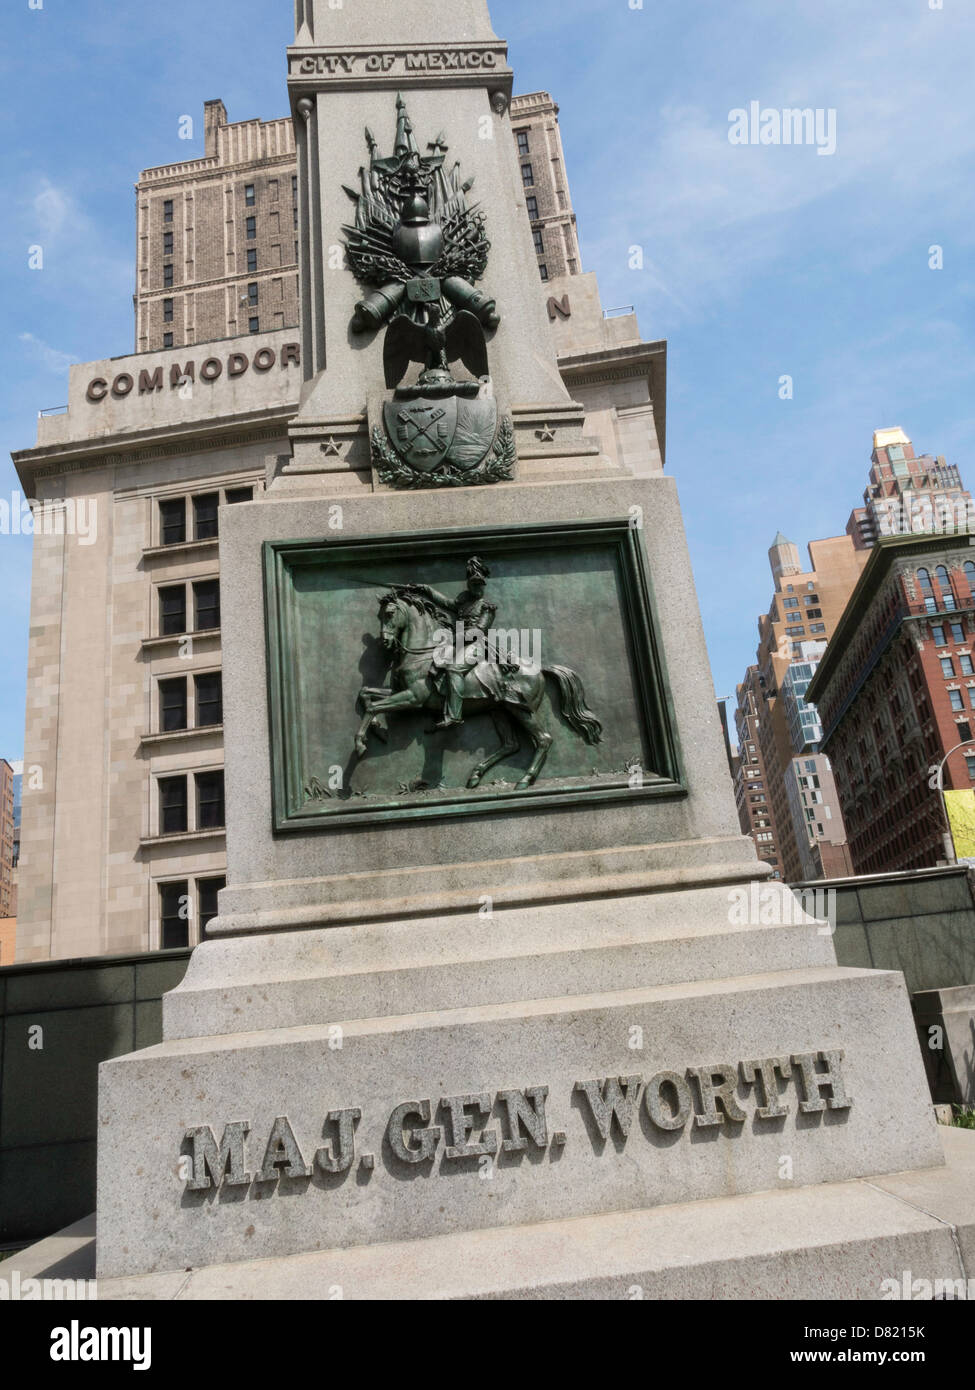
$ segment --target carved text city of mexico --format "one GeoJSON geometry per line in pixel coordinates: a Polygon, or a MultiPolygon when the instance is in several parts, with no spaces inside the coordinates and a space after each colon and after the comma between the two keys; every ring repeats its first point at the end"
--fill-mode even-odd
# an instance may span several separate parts
{"type": "Polygon", "coordinates": [[[506,65],[506,48],[502,45],[473,45],[455,48],[411,49],[392,47],[381,50],[368,48],[348,49],[339,52],[327,50],[293,50],[290,55],[290,72],[292,77],[311,76],[406,76],[423,73],[502,71],[506,65]]]}

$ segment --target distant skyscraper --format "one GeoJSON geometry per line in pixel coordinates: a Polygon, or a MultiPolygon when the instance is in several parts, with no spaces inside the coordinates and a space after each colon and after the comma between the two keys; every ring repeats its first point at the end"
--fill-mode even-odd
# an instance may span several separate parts
{"type": "Polygon", "coordinates": [[[882,536],[938,531],[950,534],[971,529],[973,505],[971,494],[964,488],[957,467],[947,464],[944,456],[915,455],[912,442],[900,427],[875,431],[868,486],[864,493],[864,507],[853,510],[846,530],[859,548],[869,548],[882,536]]]}
{"type": "Polygon", "coordinates": [[[15,775],[13,767],[5,759],[0,759],[0,919],[16,916],[15,888],[13,878],[15,863],[14,782],[15,775]]]}

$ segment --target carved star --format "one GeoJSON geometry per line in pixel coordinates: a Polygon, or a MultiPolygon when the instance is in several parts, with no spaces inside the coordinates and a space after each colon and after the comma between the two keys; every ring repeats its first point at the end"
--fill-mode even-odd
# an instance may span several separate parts
{"type": "Polygon", "coordinates": [[[341,448],[340,444],[333,436],[327,441],[321,444],[321,450],[328,456],[341,457],[341,448]]]}
{"type": "Polygon", "coordinates": [[[555,438],[555,430],[547,425],[544,428],[536,430],[535,432],[540,442],[554,442],[555,438]]]}

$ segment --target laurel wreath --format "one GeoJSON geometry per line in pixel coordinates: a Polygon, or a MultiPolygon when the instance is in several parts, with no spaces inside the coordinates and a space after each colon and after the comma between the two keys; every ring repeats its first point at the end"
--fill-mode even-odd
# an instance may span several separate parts
{"type": "Polygon", "coordinates": [[[380,480],[383,485],[406,490],[417,490],[429,488],[485,485],[512,480],[516,454],[513,425],[509,417],[503,417],[493,445],[483,460],[475,469],[462,470],[448,462],[431,472],[424,473],[413,468],[396,452],[384,430],[376,425],[372,432],[372,458],[380,480]]]}

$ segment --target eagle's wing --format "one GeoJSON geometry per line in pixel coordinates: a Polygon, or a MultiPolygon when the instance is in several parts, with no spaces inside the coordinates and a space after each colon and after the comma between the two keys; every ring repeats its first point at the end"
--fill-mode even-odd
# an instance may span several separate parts
{"type": "Polygon", "coordinates": [[[449,361],[461,360],[473,377],[480,379],[489,375],[488,358],[484,332],[480,322],[474,314],[467,310],[458,310],[446,330],[446,354],[449,361]]]}

